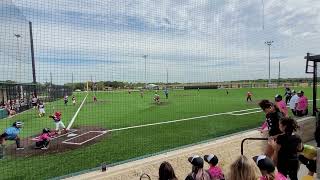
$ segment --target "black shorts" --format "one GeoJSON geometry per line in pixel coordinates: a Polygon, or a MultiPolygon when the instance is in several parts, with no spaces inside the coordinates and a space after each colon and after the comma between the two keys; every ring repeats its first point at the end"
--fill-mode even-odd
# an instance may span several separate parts
{"type": "Polygon", "coordinates": [[[37,103],[32,103],[32,106],[37,106],[37,103]]]}
{"type": "Polygon", "coordinates": [[[316,160],[312,160],[308,159],[304,156],[303,155],[299,155],[299,159],[302,164],[306,165],[306,166],[310,172],[316,173],[317,166],[316,164],[316,160]]]}

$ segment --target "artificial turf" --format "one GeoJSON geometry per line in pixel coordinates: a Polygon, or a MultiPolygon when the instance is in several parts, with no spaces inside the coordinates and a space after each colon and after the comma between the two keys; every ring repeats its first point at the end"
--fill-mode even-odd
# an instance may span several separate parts
{"type": "MultiPolygon", "coordinates": [[[[227,114],[206,117],[177,122],[123,130],[114,132],[96,144],[67,152],[43,156],[24,157],[16,157],[7,155],[5,159],[0,160],[0,179],[45,179],[63,175],[99,166],[103,162],[110,164],[179,147],[247,129],[258,127],[264,119],[263,113],[255,113],[239,116],[227,114]]],[[[185,118],[195,117],[246,109],[257,108],[258,100],[267,99],[273,100],[275,94],[283,94],[285,89],[258,88],[229,89],[228,96],[225,89],[209,90],[169,90],[169,99],[165,99],[164,93],[160,90],[161,104],[157,104],[153,102],[154,91],[146,91],[142,99],[139,92],[116,91],[112,92],[90,92],[84,105],[74,123],[72,127],[87,126],[97,126],[109,129],[114,129],[139,125],[177,120],[185,118]],[[253,102],[246,102],[246,94],[249,91],[253,92],[253,102]],[[97,97],[99,102],[94,103],[92,98],[94,93],[97,97]]],[[[4,129],[15,121],[20,120],[25,123],[20,137],[28,137],[37,134],[45,127],[54,128],[53,121],[46,116],[41,118],[37,116],[36,110],[30,110],[14,117],[0,120],[0,129],[4,129]]],[[[62,100],[46,103],[47,115],[56,111],[61,111],[63,122],[67,125],[77,110],[86,93],[75,93],[78,102],[76,106],[69,104],[65,107],[62,100]]],[[[309,99],[311,99],[311,88],[301,88],[309,99]]]]}

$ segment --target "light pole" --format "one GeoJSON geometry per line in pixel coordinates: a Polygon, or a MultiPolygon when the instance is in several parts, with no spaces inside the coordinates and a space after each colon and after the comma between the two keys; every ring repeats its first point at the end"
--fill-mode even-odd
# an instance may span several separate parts
{"type": "Polygon", "coordinates": [[[20,51],[19,38],[23,37],[19,34],[14,34],[14,35],[17,39],[17,54],[16,58],[17,62],[19,59],[21,62],[20,51]]]}
{"type": "Polygon", "coordinates": [[[281,67],[280,60],[279,62],[279,66],[277,67],[279,67],[278,71],[279,69],[278,74],[278,83],[280,87],[280,79],[281,67]]]}
{"type": "Polygon", "coordinates": [[[145,67],[144,72],[145,70],[144,74],[145,78],[145,89],[147,86],[147,82],[146,69],[146,60],[148,56],[149,55],[143,55],[143,57],[145,61],[144,63],[145,67]]]}
{"type": "Polygon", "coordinates": [[[270,71],[270,48],[272,44],[274,41],[266,41],[265,44],[268,45],[269,51],[269,64],[268,68],[269,72],[268,77],[268,84],[271,84],[270,71]]]}
{"type": "MultiPolygon", "coordinates": [[[[20,51],[19,38],[23,37],[19,34],[14,34],[14,35],[17,39],[17,53],[16,58],[18,65],[18,72],[19,70],[18,75],[20,79],[22,74],[21,69],[21,62],[22,64],[21,60],[20,51]]],[[[20,86],[20,88],[21,92],[19,93],[23,94],[22,86],[20,86]]]]}

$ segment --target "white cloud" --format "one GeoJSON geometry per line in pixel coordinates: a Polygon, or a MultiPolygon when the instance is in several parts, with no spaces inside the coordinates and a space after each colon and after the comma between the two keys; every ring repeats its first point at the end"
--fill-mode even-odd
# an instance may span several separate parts
{"type": "MultiPolygon", "coordinates": [[[[42,61],[37,63],[38,73],[45,80],[48,75],[43,69],[57,68],[70,75],[72,71],[77,71],[82,79],[86,79],[93,74],[99,80],[117,80],[144,81],[144,65],[142,55],[148,54],[148,67],[149,81],[164,81],[165,69],[170,68],[170,81],[217,81],[243,79],[267,78],[267,48],[263,42],[267,40],[274,40],[275,42],[272,47],[272,56],[281,56],[290,59],[294,59],[283,68],[283,75],[287,77],[301,77],[305,76],[302,64],[304,64],[303,57],[307,51],[316,51],[319,47],[318,43],[319,37],[320,15],[316,14],[320,8],[320,2],[310,0],[306,1],[291,0],[287,1],[265,0],[265,29],[262,29],[262,6],[261,1],[243,1],[237,0],[227,1],[167,1],[132,1],[126,0],[116,1],[103,1],[99,0],[89,1],[72,1],[58,0],[54,1],[14,0],[15,3],[33,23],[36,49],[36,54],[42,61]],[[51,59],[66,59],[62,62],[49,63],[43,59],[51,59]],[[90,59],[99,61],[88,66],[90,59]]],[[[60,81],[69,81],[65,76],[61,75],[60,81]]],[[[277,77],[277,73],[272,73],[273,77],[277,77]]]]}

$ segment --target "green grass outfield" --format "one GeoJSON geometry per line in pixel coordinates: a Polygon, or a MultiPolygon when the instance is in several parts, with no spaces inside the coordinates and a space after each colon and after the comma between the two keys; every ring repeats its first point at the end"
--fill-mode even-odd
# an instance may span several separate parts
{"type": "MultiPolygon", "coordinates": [[[[0,179],[44,179],[73,173],[98,166],[103,162],[110,164],[142,156],[147,155],[214,138],[224,135],[260,126],[265,117],[261,112],[238,116],[227,114],[217,115],[182,121],[143,127],[114,131],[100,142],[90,146],[67,152],[53,155],[38,156],[23,158],[16,158],[8,156],[4,160],[0,160],[0,179]]],[[[253,108],[257,108],[257,102],[264,98],[272,100],[276,93],[284,94],[284,89],[229,89],[229,96],[224,89],[214,90],[169,90],[169,100],[164,99],[163,91],[159,91],[163,104],[157,106],[152,100],[154,91],[147,92],[142,99],[139,92],[133,92],[129,95],[127,91],[112,92],[97,92],[98,103],[92,103],[92,93],[90,93],[86,102],[74,122],[73,127],[86,125],[103,127],[107,129],[115,129],[182,119],[253,108]],[[253,102],[246,103],[247,90],[253,92],[253,102]]],[[[39,118],[33,109],[11,118],[0,120],[0,129],[2,130],[11,125],[16,120],[22,120],[25,124],[20,136],[27,137],[39,133],[43,127],[55,128],[52,120],[47,117],[39,118]]],[[[75,108],[71,103],[71,96],[68,106],[64,106],[62,100],[46,104],[47,115],[55,110],[62,111],[63,122],[67,126],[86,94],[82,93],[76,93],[78,104],[75,108]]],[[[307,97],[311,98],[311,88],[303,88],[307,97]]],[[[247,112],[243,111],[238,114],[247,112]]]]}

